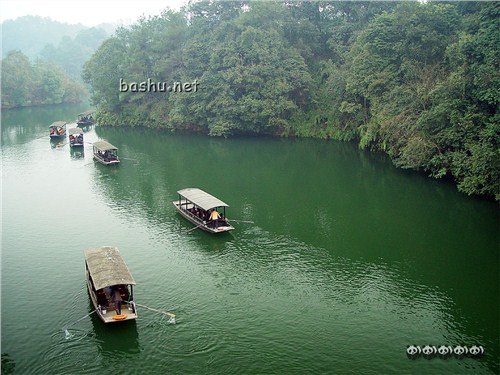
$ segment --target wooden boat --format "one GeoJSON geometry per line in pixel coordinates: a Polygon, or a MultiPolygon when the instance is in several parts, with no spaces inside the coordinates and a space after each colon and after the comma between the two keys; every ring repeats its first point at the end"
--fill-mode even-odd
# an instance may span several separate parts
{"type": "Polygon", "coordinates": [[[236,229],[227,222],[225,209],[228,205],[217,198],[197,188],[187,188],[178,191],[179,199],[173,202],[174,207],[181,215],[201,229],[211,233],[218,233],[225,232],[236,229]]]}
{"type": "Polygon", "coordinates": [[[109,143],[105,141],[98,141],[93,143],[93,157],[99,162],[105,165],[117,165],[120,161],[117,155],[118,148],[109,143]]]}
{"type": "Polygon", "coordinates": [[[88,290],[90,297],[98,315],[104,323],[111,323],[136,319],[137,317],[136,305],[133,299],[133,285],[136,285],[119,251],[116,247],[107,246],[85,249],[85,271],[88,290]],[[119,312],[116,310],[119,298],[121,299],[119,312]]]}
{"type": "Polygon", "coordinates": [[[56,121],[49,126],[49,134],[51,139],[54,138],[60,138],[65,136],[66,132],[66,125],[67,123],[63,121],[56,121]]]}
{"type": "Polygon", "coordinates": [[[77,125],[80,126],[90,126],[94,124],[94,120],[93,116],[95,112],[94,110],[89,110],[78,114],[77,125]]]}
{"type": "Polygon", "coordinates": [[[83,130],[79,128],[72,128],[68,130],[70,145],[72,147],[78,146],[83,147],[84,145],[83,134],[83,130]]]}

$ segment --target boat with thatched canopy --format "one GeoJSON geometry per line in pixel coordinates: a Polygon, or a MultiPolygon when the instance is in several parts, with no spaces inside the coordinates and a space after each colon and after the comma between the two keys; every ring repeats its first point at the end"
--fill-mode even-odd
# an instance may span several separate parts
{"type": "Polygon", "coordinates": [[[109,143],[105,141],[98,141],[93,143],[93,156],[96,160],[102,164],[107,165],[117,165],[120,161],[117,155],[118,148],[109,143]]]}
{"type": "Polygon", "coordinates": [[[64,121],[57,121],[52,123],[49,127],[49,134],[51,139],[54,139],[64,137],[66,133],[66,124],[68,124],[64,121]]]}
{"type": "Polygon", "coordinates": [[[84,145],[83,134],[83,130],[79,128],[72,128],[68,130],[70,146],[73,147],[77,146],[83,147],[84,145]]]}
{"type": "Polygon", "coordinates": [[[185,188],[177,192],[179,196],[178,200],[173,201],[173,205],[180,214],[199,228],[211,233],[218,233],[225,232],[236,229],[229,224],[226,218],[226,207],[230,207],[226,203],[198,188],[185,188]]]}
{"type": "Polygon", "coordinates": [[[84,127],[86,126],[90,126],[94,124],[94,120],[93,116],[95,112],[95,110],[89,110],[78,114],[77,125],[80,126],[84,127]]]}
{"type": "Polygon", "coordinates": [[[104,323],[109,323],[137,319],[137,314],[136,307],[133,298],[133,286],[136,284],[125,263],[117,247],[108,246],[102,246],[85,250],[85,269],[88,291],[94,306],[98,315],[104,323]]]}

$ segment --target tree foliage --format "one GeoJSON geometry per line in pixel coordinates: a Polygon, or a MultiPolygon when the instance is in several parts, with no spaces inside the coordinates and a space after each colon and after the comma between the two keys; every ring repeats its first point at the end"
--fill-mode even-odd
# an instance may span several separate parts
{"type": "Polygon", "coordinates": [[[76,82],[71,79],[63,72],[61,68],[55,65],[38,59],[33,65],[21,51],[12,51],[1,61],[2,71],[1,96],[2,108],[7,108],[46,104],[50,104],[71,103],[80,102],[85,95],[88,95],[82,84],[76,82]]]}
{"type": "Polygon", "coordinates": [[[100,45],[108,36],[104,29],[94,27],[82,30],[73,38],[69,36],[63,36],[57,45],[51,43],[47,44],[40,52],[40,56],[45,60],[60,66],[73,80],[81,80],[82,68],[85,61],[89,59],[91,55],[95,52],[100,45]]]}
{"type": "Polygon", "coordinates": [[[435,178],[450,176],[456,180],[460,190],[470,194],[487,194],[500,198],[499,137],[499,69],[500,21],[498,3],[342,2],[323,2],[199,1],[190,3],[179,12],[167,11],[156,17],[144,18],[130,28],[119,30],[101,46],[84,67],[84,80],[92,85],[94,103],[98,105],[101,124],[161,127],[176,130],[200,131],[211,135],[262,134],[331,138],[358,141],[361,148],[385,151],[398,167],[424,171],[435,178]],[[156,82],[200,82],[197,92],[119,92],[119,81],[143,82],[149,79],[156,82]]]}

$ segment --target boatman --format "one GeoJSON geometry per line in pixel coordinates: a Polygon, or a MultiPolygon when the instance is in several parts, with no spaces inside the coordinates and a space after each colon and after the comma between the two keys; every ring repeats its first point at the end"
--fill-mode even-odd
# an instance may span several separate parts
{"type": "Polygon", "coordinates": [[[211,221],[215,221],[215,227],[218,227],[218,221],[221,217],[217,210],[213,210],[210,214],[209,220],[211,221]]]}
{"type": "Polygon", "coordinates": [[[114,299],[115,311],[117,315],[120,315],[121,313],[121,306],[122,300],[121,296],[120,291],[118,288],[114,288],[113,301],[114,299]]]}

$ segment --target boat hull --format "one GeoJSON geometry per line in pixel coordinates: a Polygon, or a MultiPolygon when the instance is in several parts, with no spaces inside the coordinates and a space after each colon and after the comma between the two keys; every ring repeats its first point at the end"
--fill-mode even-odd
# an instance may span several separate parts
{"type": "Polygon", "coordinates": [[[78,121],[77,124],[77,126],[85,127],[86,126],[90,126],[94,124],[94,122],[88,121],[78,121]]]}
{"type": "Polygon", "coordinates": [[[49,135],[51,139],[59,139],[65,137],[66,133],[65,132],[61,134],[51,134],[49,135]]]}
{"type": "Polygon", "coordinates": [[[101,158],[100,158],[94,154],[94,160],[95,160],[104,165],[117,165],[121,162],[118,159],[114,160],[105,160],[101,158]]]}
{"type": "MultiPolygon", "coordinates": [[[[182,216],[195,225],[201,229],[207,232],[212,233],[221,233],[230,231],[236,228],[230,225],[224,220],[220,220],[223,225],[219,225],[218,227],[212,227],[208,225],[196,216],[192,214],[188,211],[182,208],[179,201],[172,201],[175,208],[182,216]]],[[[183,205],[187,208],[191,207],[188,205],[183,205]]]]}

